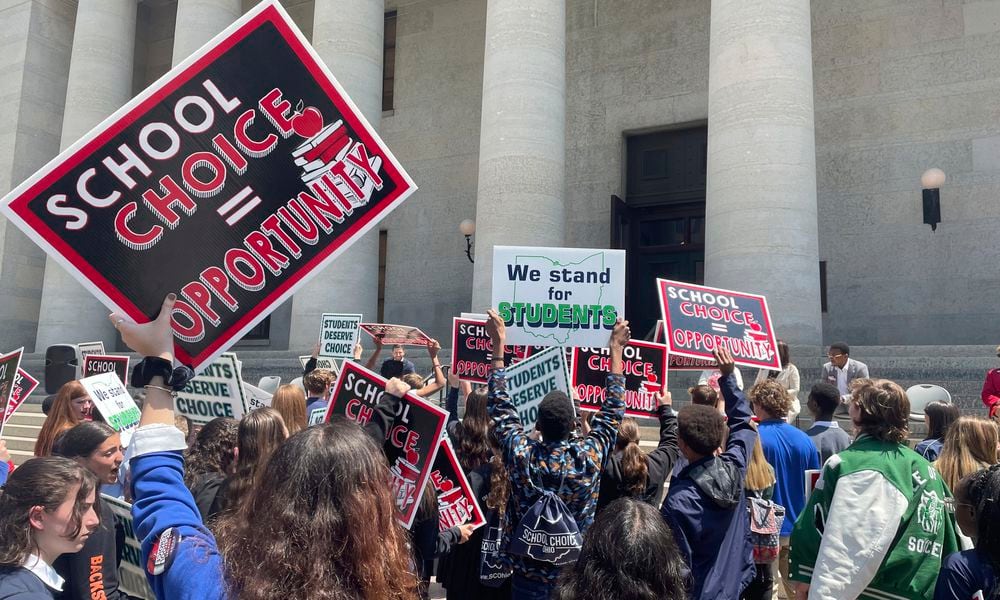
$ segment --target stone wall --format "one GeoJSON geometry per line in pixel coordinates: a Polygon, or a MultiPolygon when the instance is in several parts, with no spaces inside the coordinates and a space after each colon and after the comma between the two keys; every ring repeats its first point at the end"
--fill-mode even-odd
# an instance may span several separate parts
{"type": "Polygon", "coordinates": [[[826,341],[844,339],[853,344],[996,344],[1000,285],[999,250],[994,241],[1000,225],[1000,1],[966,2],[959,0],[816,0],[812,1],[818,186],[821,260],[827,261],[829,312],[823,317],[826,341]],[[934,233],[922,221],[920,174],[929,167],[941,167],[949,177],[941,192],[943,221],[934,233]]]}

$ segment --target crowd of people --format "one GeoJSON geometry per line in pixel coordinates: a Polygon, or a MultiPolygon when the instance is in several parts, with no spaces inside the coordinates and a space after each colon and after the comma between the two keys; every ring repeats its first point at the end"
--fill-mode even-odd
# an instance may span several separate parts
{"type": "MultiPolygon", "coordinates": [[[[435,340],[428,346],[434,377],[426,383],[399,346],[380,365],[381,344],[365,363],[389,379],[369,422],[324,418],[335,374],[308,362],[300,386],[281,385],[268,408],[255,409],[239,420],[218,417],[199,429],[174,412],[173,395],[193,374],[175,367],[169,317],[175,298],[170,295],[156,320],[141,325],[110,315],[125,344],[144,357],[130,383],[144,392],[140,424],[125,449],[119,433],[101,420],[83,386],[71,380],[56,394],[35,448],[35,457],[12,471],[0,465],[0,600],[129,598],[120,588],[118,570],[126,542],[101,494],[131,502],[133,523],[150,587],[158,599],[413,599],[425,597],[434,576],[452,599],[581,600],[585,598],[753,600],[784,598],[1000,599],[1000,436],[994,420],[963,415],[949,402],[925,407],[926,439],[909,448],[910,399],[895,382],[870,377],[867,366],[851,357],[847,344],[832,344],[819,382],[802,382],[785,344],[779,345],[782,370],[760,372],[747,391],[728,350],[715,350],[716,369],[705,372],[679,411],[668,391],[657,394],[658,441],[648,454],[640,448],[640,424],[625,414],[623,352],[631,337],[627,320],[616,322],[608,343],[610,359],[603,404],[597,413],[580,413],[572,397],[558,390],[543,397],[535,423],[523,423],[507,387],[504,321],[490,310],[486,327],[494,350],[487,386],[478,388],[443,373],[435,340]],[[447,434],[488,523],[439,529],[436,494],[428,485],[410,528],[401,525],[383,446],[407,392],[429,396],[447,385],[447,434]],[[797,428],[800,385],[811,428],[797,428]]],[[[1000,369],[989,372],[982,397],[991,414],[1000,406],[1000,369]]],[[[0,463],[9,459],[0,439],[0,463]]]]}

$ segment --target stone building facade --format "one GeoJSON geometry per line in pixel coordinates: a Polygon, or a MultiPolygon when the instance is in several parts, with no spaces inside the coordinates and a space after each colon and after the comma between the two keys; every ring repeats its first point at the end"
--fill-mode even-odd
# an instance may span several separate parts
{"type": "MultiPolygon", "coordinates": [[[[1000,249],[990,235],[1000,230],[1000,0],[286,0],[283,5],[421,188],[374,231],[272,315],[247,346],[276,350],[310,347],[323,311],[363,312],[368,319],[419,325],[433,335],[447,339],[452,316],[487,306],[492,244],[623,247],[629,250],[628,316],[645,328],[658,310],[650,281],[658,275],[767,294],[780,338],[810,346],[841,339],[859,345],[997,344],[1000,249]],[[941,222],[934,233],[922,223],[920,174],[932,166],[946,171],[941,222]],[[475,265],[468,261],[458,222],[475,219],[475,265]]],[[[0,192],[8,191],[255,4],[250,0],[0,0],[0,192]]],[[[0,349],[115,338],[99,304],[15,228],[0,219],[0,349]]]]}

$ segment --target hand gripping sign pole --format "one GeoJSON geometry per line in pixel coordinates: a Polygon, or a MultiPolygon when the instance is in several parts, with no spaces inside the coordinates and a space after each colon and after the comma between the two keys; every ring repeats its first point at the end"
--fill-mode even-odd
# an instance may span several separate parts
{"type": "Polygon", "coordinates": [[[0,204],[3,214],[113,311],[143,323],[155,317],[167,292],[179,294],[172,315],[176,358],[199,372],[407,198],[417,188],[276,0],[263,1],[12,191],[0,204]]]}

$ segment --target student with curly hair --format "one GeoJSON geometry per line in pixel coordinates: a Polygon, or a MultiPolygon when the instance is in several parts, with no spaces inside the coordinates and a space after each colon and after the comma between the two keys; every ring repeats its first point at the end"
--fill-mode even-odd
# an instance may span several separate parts
{"type": "Polygon", "coordinates": [[[951,495],[947,486],[928,461],[906,446],[910,402],[902,388],[889,380],[875,380],[854,390],[848,410],[859,436],[850,447],[830,458],[791,536],[791,578],[798,583],[797,598],[926,598],[934,592],[942,557],[959,549],[954,518],[944,507],[951,495]]]}
{"type": "Polygon", "coordinates": [[[788,541],[793,527],[806,502],[804,480],[806,470],[820,468],[819,453],[815,445],[808,435],[787,422],[786,417],[792,404],[791,398],[783,385],[774,379],[765,379],[752,387],[748,395],[752,407],[759,420],[759,434],[764,456],[773,469],[776,481],[772,500],[785,508],[785,519],[782,525],[780,537],[781,547],[777,565],[787,597],[794,597],[794,588],[788,578],[788,541]]]}
{"type": "Polygon", "coordinates": [[[62,457],[32,458],[13,472],[0,492],[0,598],[7,600],[43,600],[62,590],[64,581],[52,566],[61,555],[80,551],[101,520],[95,510],[97,479],[92,473],[72,460],[62,457]]]}
{"type": "Polygon", "coordinates": [[[954,510],[957,522],[962,532],[974,541],[974,549],[949,554],[944,560],[934,593],[934,600],[974,599],[991,600],[1000,600],[1000,587],[997,576],[1000,571],[1000,492],[1000,464],[967,476],[955,487],[954,510]]]}
{"type": "Polygon", "coordinates": [[[217,417],[207,424],[199,431],[194,442],[185,452],[185,484],[194,496],[199,513],[206,522],[220,511],[222,498],[219,494],[220,488],[233,469],[239,423],[233,418],[217,417]]]}
{"type": "Polygon", "coordinates": [[[599,514],[585,536],[580,556],[574,565],[563,569],[554,598],[558,600],[581,600],[597,598],[613,598],[617,600],[682,600],[686,598],[684,578],[686,569],[670,529],[652,505],[634,498],[621,498],[608,505],[607,509],[599,514]]]}

